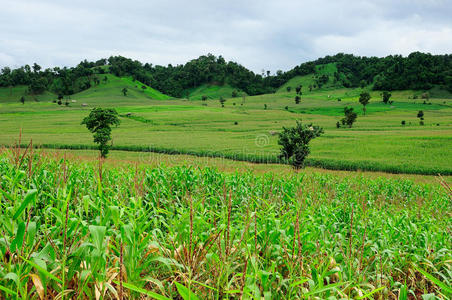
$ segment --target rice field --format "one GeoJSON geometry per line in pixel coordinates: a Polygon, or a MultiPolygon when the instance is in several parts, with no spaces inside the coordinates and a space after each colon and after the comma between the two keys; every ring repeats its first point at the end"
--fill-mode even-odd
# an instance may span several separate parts
{"type": "Polygon", "coordinates": [[[2,149],[0,156],[0,258],[0,299],[355,299],[449,299],[452,295],[451,284],[452,278],[451,191],[446,182],[438,178],[438,183],[417,183],[409,179],[360,176],[349,177],[313,172],[256,174],[249,172],[224,172],[212,167],[174,166],[150,166],[142,164],[113,164],[99,160],[68,159],[64,154],[37,153],[30,149],[2,149]]]}

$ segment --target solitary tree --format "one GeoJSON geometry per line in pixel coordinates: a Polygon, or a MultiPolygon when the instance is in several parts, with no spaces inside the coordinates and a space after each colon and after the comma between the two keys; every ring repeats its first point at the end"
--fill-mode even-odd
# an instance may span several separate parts
{"type": "Polygon", "coordinates": [[[296,93],[299,94],[300,94],[302,87],[303,86],[299,85],[296,87],[296,93]]]}
{"type": "Polygon", "coordinates": [[[298,104],[299,104],[301,99],[300,96],[296,95],[295,98],[295,103],[298,104]]]}
{"type": "Polygon", "coordinates": [[[296,169],[303,167],[305,159],[310,152],[309,146],[308,145],[311,140],[319,136],[323,133],[323,129],[317,126],[311,125],[313,124],[303,125],[301,121],[297,121],[295,127],[287,128],[283,126],[283,131],[279,135],[278,144],[282,146],[279,158],[285,160],[289,163],[296,169]]]}
{"type": "Polygon", "coordinates": [[[219,100],[220,103],[222,107],[224,107],[224,103],[227,101],[221,96],[219,100]]]}
{"type": "Polygon", "coordinates": [[[355,112],[354,111],[352,107],[345,107],[344,110],[344,116],[346,116],[342,119],[341,120],[342,125],[347,125],[350,129],[355,121],[356,121],[357,117],[357,113],[355,112]]]}
{"type": "Polygon", "coordinates": [[[388,103],[391,96],[391,94],[389,92],[385,91],[382,94],[382,101],[386,104],[388,103]]]}
{"type": "Polygon", "coordinates": [[[111,140],[111,125],[119,126],[120,122],[117,111],[114,109],[109,109],[95,108],[91,110],[89,115],[83,119],[82,124],[86,125],[87,129],[93,134],[94,142],[99,144],[99,149],[101,157],[105,158],[107,156],[110,147],[106,144],[111,140]]]}
{"type": "Polygon", "coordinates": [[[289,86],[287,86],[286,90],[287,88],[287,92],[290,92],[291,91],[291,87],[289,86]]]}
{"type": "Polygon", "coordinates": [[[127,96],[128,89],[125,87],[121,90],[124,96],[127,96]]]}
{"type": "Polygon", "coordinates": [[[233,90],[231,96],[234,98],[238,96],[238,94],[236,90],[233,90]]]}
{"type": "Polygon", "coordinates": [[[25,99],[23,95],[20,99],[20,101],[23,105],[25,103],[25,99]]]}
{"type": "Polygon", "coordinates": [[[368,92],[364,92],[360,94],[359,102],[363,105],[363,112],[365,116],[366,110],[366,106],[369,102],[369,101],[371,98],[370,94],[368,92]]]}
{"type": "Polygon", "coordinates": [[[202,95],[202,101],[206,101],[207,100],[207,96],[206,95],[202,95]]]}
{"type": "Polygon", "coordinates": [[[421,126],[424,125],[424,113],[421,109],[420,112],[419,110],[417,116],[420,120],[420,122],[419,122],[421,126]]]}

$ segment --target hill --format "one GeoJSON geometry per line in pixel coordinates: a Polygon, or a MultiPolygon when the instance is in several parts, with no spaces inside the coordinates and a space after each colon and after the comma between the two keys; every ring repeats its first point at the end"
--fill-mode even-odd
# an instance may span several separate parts
{"type": "Polygon", "coordinates": [[[233,97],[234,90],[236,93],[236,98],[241,96],[247,94],[227,84],[222,85],[212,84],[204,84],[196,88],[188,90],[190,100],[202,100],[203,96],[207,97],[207,99],[218,99],[221,97],[225,98],[229,98],[233,97]]]}
{"type": "Polygon", "coordinates": [[[45,91],[41,94],[31,95],[28,90],[28,86],[22,85],[6,87],[0,87],[0,103],[12,103],[17,102],[19,103],[22,96],[25,98],[25,102],[34,101],[50,101],[56,99],[57,97],[56,95],[48,91],[45,91]]]}

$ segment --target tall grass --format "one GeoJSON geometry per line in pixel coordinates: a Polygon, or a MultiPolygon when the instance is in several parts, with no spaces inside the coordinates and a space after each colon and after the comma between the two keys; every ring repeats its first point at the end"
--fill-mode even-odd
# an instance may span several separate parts
{"type": "Polygon", "coordinates": [[[150,168],[134,165],[123,167],[110,166],[101,160],[97,162],[69,161],[63,156],[53,157],[30,151],[19,149],[4,150],[0,157],[0,231],[2,235],[0,242],[0,298],[61,298],[70,299],[149,298],[218,299],[241,298],[246,299],[355,298],[396,299],[399,294],[434,294],[445,299],[450,296],[451,260],[451,195],[440,185],[419,185],[407,180],[371,179],[364,177],[349,179],[324,174],[275,176],[270,174],[259,176],[248,173],[225,174],[209,168],[175,167],[150,168]]]}

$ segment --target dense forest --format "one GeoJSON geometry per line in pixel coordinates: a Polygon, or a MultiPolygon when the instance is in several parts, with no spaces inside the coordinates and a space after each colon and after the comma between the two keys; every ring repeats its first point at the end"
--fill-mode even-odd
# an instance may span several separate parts
{"type": "MultiPolygon", "coordinates": [[[[204,84],[228,84],[251,95],[270,93],[295,76],[316,73],[316,66],[334,62],[338,68],[332,79],[338,85],[346,87],[371,86],[376,90],[401,90],[405,89],[422,90],[427,90],[437,85],[452,92],[452,55],[434,55],[415,52],[406,57],[399,55],[393,55],[382,58],[374,57],[363,57],[340,53],[333,56],[328,56],[309,62],[303,63],[286,72],[278,71],[274,75],[269,71],[263,71],[261,75],[255,73],[235,62],[226,62],[222,56],[217,57],[211,54],[205,55],[181,65],[159,66],[141,62],[120,56],[116,56],[92,62],[84,60],[75,67],[69,68],[50,68],[43,70],[38,64],[28,65],[15,69],[3,67],[0,73],[0,87],[10,87],[20,85],[27,85],[30,94],[40,94],[47,90],[59,95],[70,95],[89,88],[93,85],[99,84],[102,79],[102,74],[109,73],[119,76],[129,76],[166,94],[176,97],[182,97],[187,96],[190,90],[204,84]]],[[[330,80],[326,76],[324,80],[330,80]]]]}

